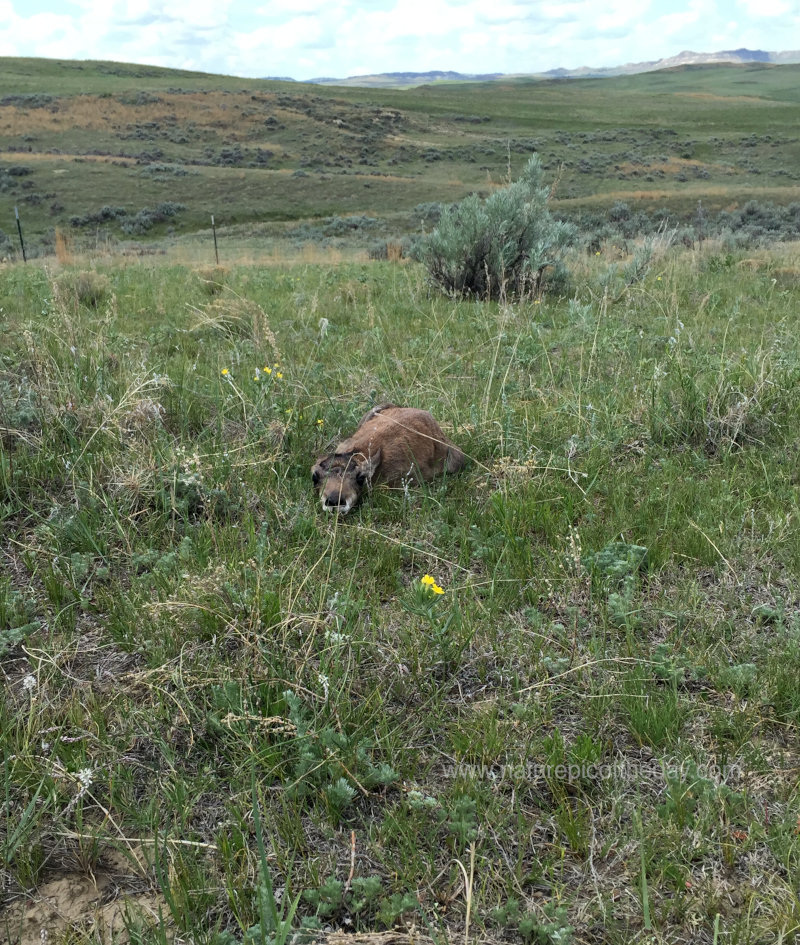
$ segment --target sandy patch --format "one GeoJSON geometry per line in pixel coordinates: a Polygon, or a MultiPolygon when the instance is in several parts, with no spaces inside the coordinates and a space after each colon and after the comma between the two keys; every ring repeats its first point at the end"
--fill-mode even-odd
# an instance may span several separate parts
{"type": "Polygon", "coordinates": [[[168,908],[162,898],[149,892],[125,892],[126,880],[131,879],[130,874],[124,876],[113,869],[98,869],[93,876],[77,872],[62,872],[54,875],[31,896],[12,901],[0,910],[0,940],[7,941],[9,945],[42,945],[43,941],[56,942],[70,929],[95,934],[100,942],[121,945],[129,941],[125,925],[126,909],[129,914],[148,916],[157,922],[159,905],[164,916],[169,916],[168,908]]]}

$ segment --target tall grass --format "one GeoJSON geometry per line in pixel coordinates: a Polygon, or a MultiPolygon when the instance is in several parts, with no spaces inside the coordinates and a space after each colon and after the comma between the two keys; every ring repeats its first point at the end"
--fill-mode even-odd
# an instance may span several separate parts
{"type": "MultiPolygon", "coordinates": [[[[797,283],[771,274],[799,270],[796,247],[761,254],[746,268],[706,247],[701,255],[671,248],[638,280],[611,294],[605,256],[574,259],[571,295],[515,304],[454,302],[429,293],[421,267],[388,262],[225,267],[211,274],[166,262],[99,268],[88,294],[84,267],[9,267],[0,274],[0,516],[2,520],[0,744],[4,758],[3,928],[24,942],[58,880],[91,875],[129,903],[124,935],[134,941],[263,942],[332,930],[424,929],[435,940],[588,941],[628,942],[647,933],[666,941],[789,941],[797,933],[798,701],[798,396],[797,283]],[[471,461],[465,473],[410,490],[376,489],[346,520],[320,515],[310,484],[310,465],[381,399],[430,409],[471,461]]],[[[69,924],[48,920],[48,943],[110,940],[89,912],[69,924]]]]}

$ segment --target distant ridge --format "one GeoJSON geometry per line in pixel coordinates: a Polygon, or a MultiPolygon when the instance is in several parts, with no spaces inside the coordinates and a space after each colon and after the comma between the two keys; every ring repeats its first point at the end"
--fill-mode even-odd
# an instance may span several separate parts
{"type": "Polygon", "coordinates": [[[514,78],[598,78],[635,74],[690,65],[725,63],[742,64],[754,63],[777,64],[800,64],[800,50],[776,52],[741,48],[736,50],[701,53],[686,50],[674,56],[657,60],[607,67],[556,68],[544,72],[514,73],[466,74],[452,71],[400,72],[355,76],[344,78],[314,78],[306,81],[315,84],[361,87],[386,87],[403,88],[438,82],[483,82],[514,78]]]}
{"type": "Polygon", "coordinates": [[[723,63],[744,64],[756,62],[774,64],[785,64],[800,63],[800,51],[771,52],[741,48],[737,50],[721,51],[710,53],[699,53],[688,50],[683,51],[675,56],[658,60],[627,64],[615,67],[597,68],[583,67],[571,70],[565,69],[555,69],[547,71],[543,75],[556,78],[585,77],[596,77],[635,74],[690,65],[723,63]]]}
{"type": "Polygon", "coordinates": [[[465,74],[453,71],[439,71],[435,70],[421,73],[413,72],[397,72],[341,78],[323,77],[306,80],[313,84],[359,86],[372,87],[380,86],[395,87],[407,87],[444,81],[456,82],[473,81],[492,81],[503,77],[503,73],[477,74],[465,74]]]}

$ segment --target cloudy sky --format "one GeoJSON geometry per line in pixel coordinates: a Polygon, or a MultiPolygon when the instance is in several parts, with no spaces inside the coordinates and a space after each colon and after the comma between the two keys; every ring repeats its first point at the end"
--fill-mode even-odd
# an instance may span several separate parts
{"type": "Polygon", "coordinates": [[[0,0],[0,55],[36,56],[77,59],[108,59],[253,77],[284,76],[301,80],[324,76],[346,76],[395,71],[453,70],[470,73],[531,73],[557,67],[610,66],[671,56],[687,49],[704,52],[740,48],[781,51],[800,47],[800,0],[515,0],[284,0],[6,0],[0,0]]]}

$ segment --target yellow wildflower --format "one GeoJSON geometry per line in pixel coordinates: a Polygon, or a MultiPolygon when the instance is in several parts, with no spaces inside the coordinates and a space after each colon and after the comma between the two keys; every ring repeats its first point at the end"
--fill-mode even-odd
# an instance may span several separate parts
{"type": "Polygon", "coordinates": [[[272,368],[265,366],[263,370],[264,370],[264,373],[269,375],[270,374],[272,373],[272,368]]]}
{"type": "Polygon", "coordinates": [[[444,590],[439,586],[431,575],[426,574],[421,579],[421,584],[431,590],[435,595],[444,594],[444,590]]]}
{"type": "Polygon", "coordinates": [[[278,379],[282,379],[284,375],[279,371],[277,371],[276,374],[276,376],[278,379]]]}
{"type": "Polygon", "coordinates": [[[224,367],[221,371],[222,376],[228,376],[229,374],[229,369],[225,368],[224,367]]]}

